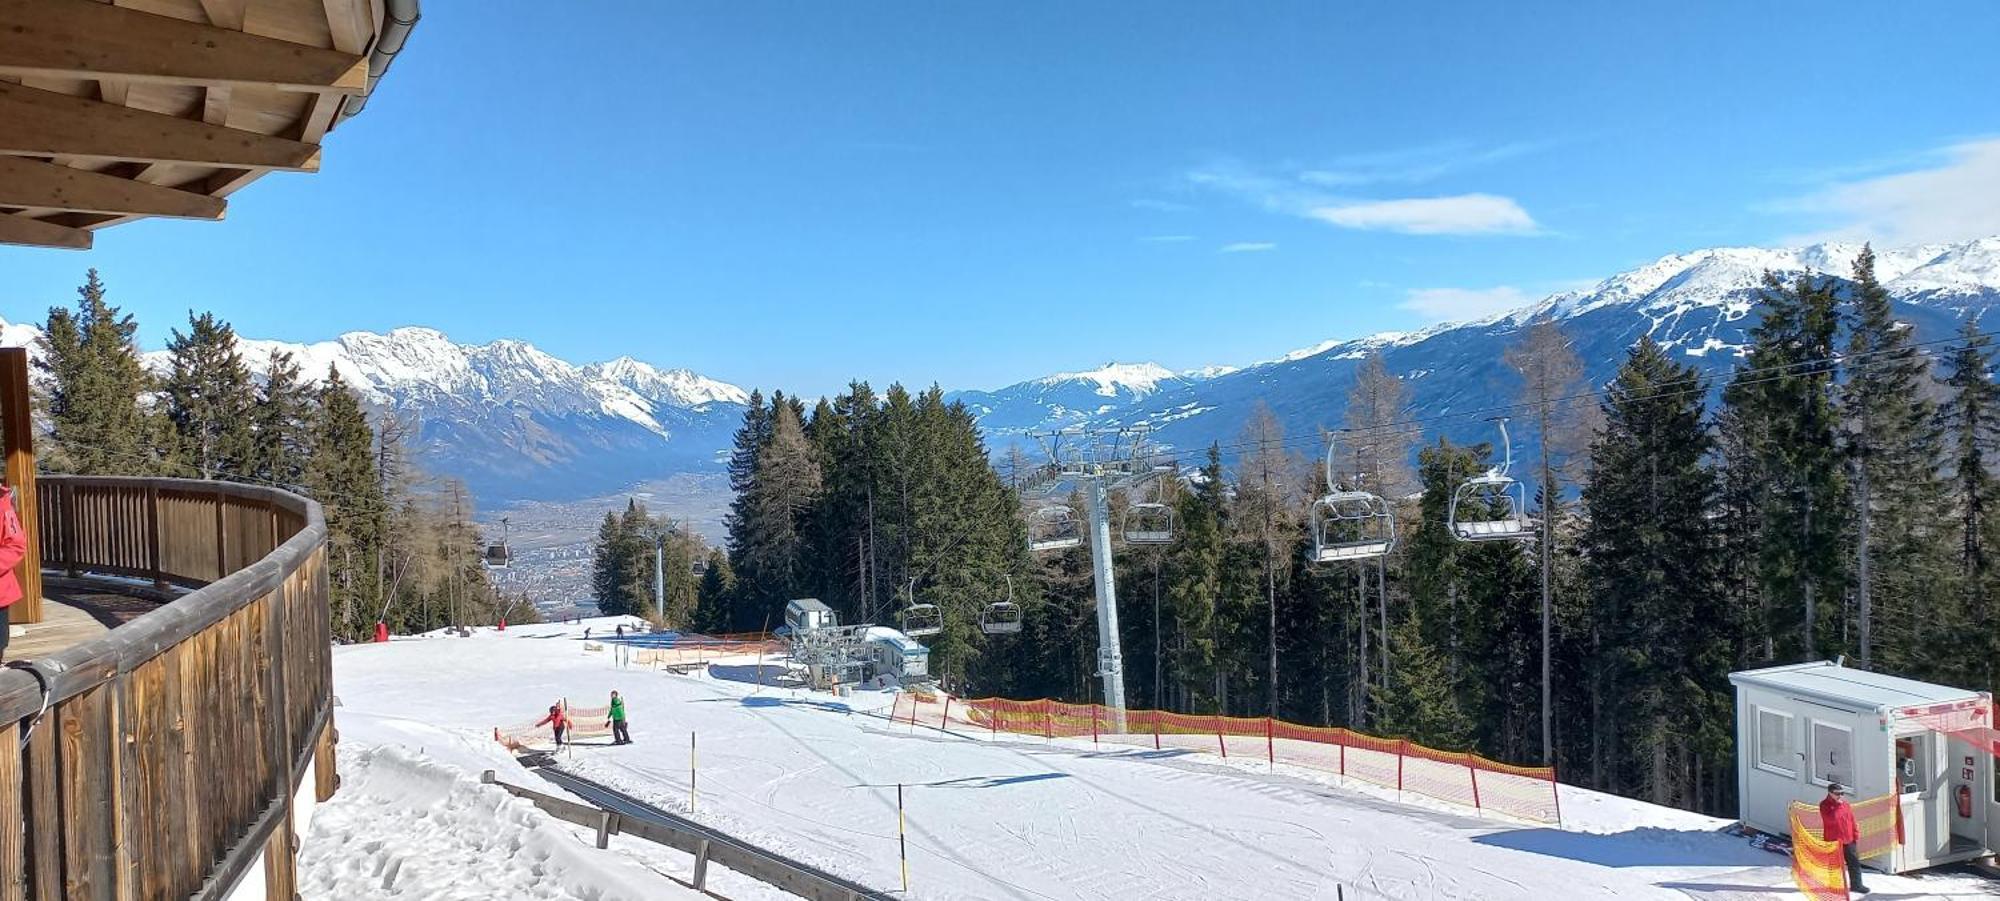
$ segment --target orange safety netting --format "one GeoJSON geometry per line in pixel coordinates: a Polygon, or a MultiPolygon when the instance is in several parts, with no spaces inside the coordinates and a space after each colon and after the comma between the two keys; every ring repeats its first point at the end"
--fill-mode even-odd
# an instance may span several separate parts
{"type": "MultiPolygon", "coordinates": [[[[494,738],[504,746],[513,750],[528,750],[538,745],[553,745],[553,726],[540,722],[541,716],[533,720],[522,721],[510,727],[495,727],[494,738]]],[[[609,707],[578,707],[571,705],[565,699],[561,702],[570,724],[568,739],[602,737],[611,735],[612,731],[608,723],[609,707]]]]}
{"type": "Polygon", "coordinates": [[[659,635],[635,635],[630,640],[633,650],[632,662],[640,666],[669,667],[703,663],[720,658],[776,654],[783,651],[785,645],[766,633],[728,633],[717,635],[707,635],[696,633],[678,633],[662,640],[659,635]]]}
{"type": "MultiPolygon", "coordinates": [[[[1855,846],[1857,856],[1866,859],[1889,853],[1901,839],[1899,826],[1900,806],[1896,795],[1892,793],[1850,803],[1856,823],[1858,836],[1855,846]]],[[[1797,842],[1798,826],[1802,824],[1815,837],[1823,835],[1824,822],[1817,807],[1795,802],[1794,816],[1794,842],[1797,842]]]]}
{"type": "Polygon", "coordinates": [[[1797,887],[1810,901],[1846,901],[1848,894],[1846,866],[1839,844],[1821,839],[1818,829],[1807,825],[1805,819],[1808,813],[1815,822],[1820,818],[1817,808],[1794,801],[1790,809],[1792,833],[1792,876],[1797,887]]]}
{"type": "Polygon", "coordinates": [[[2000,730],[1995,730],[1991,699],[1979,698],[1933,705],[1905,708],[1895,711],[1896,719],[1938,732],[1988,754],[2000,756],[2000,730]]]}
{"type": "Polygon", "coordinates": [[[959,699],[940,694],[909,692],[899,695],[890,716],[894,722],[939,729],[1058,738],[1079,738],[1165,750],[1172,749],[1316,769],[1394,789],[1538,822],[1561,822],[1553,768],[1511,766],[1468,753],[1439,751],[1398,739],[1385,739],[1339,728],[1307,726],[1272,719],[1193,715],[1151,710],[1126,710],[1122,714],[1100,705],[1073,704],[1051,700],[959,699]]]}

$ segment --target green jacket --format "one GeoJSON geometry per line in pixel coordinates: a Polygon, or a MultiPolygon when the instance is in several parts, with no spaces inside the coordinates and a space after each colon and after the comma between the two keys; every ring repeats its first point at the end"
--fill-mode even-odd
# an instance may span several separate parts
{"type": "Polygon", "coordinates": [[[616,722],[622,722],[626,720],[626,711],[623,696],[611,700],[609,714],[611,719],[616,722]]]}

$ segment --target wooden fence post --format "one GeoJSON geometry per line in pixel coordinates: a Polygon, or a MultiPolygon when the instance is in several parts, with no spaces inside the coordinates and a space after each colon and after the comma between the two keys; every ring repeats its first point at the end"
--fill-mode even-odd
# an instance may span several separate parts
{"type": "Polygon", "coordinates": [[[168,584],[164,576],[161,548],[160,499],[157,484],[149,480],[145,489],[146,521],[146,547],[148,567],[155,589],[165,590],[168,584]]]}
{"type": "Polygon", "coordinates": [[[1467,765],[1471,783],[1473,800],[1476,814],[1481,812],[1482,808],[1477,777],[1478,768],[1472,755],[1467,754],[1467,765]]]}
{"type": "Polygon", "coordinates": [[[1551,788],[1552,800],[1559,831],[1562,827],[1562,820],[1560,808],[1560,793],[1555,764],[1552,759],[1549,768],[1549,780],[1551,788]]]}
{"type": "Polygon", "coordinates": [[[1274,728],[1273,717],[1265,717],[1266,723],[1267,753],[1269,765],[1274,769],[1275,765],[1274,732],[1274,728]]]}
{"type": "Polygon", "coordinates": [[[1161,750],[1160,725],[1161,715],[1159,711],[1153,711],[1151,717],[1153,724],[1153,734],[1155,741],[1155,747],[1156,751],[1161,750]]]}
{"type": "Polygon", "coordinates": [[[1407,754],[1409,742],[1405,739],[1401,739],[1398,745],[1398,760],[1397,787],[1400,794],[1404,789],[1404,764],[1407,754]]]}
{"type": "Polygon", "coordinates": [[[1042,700],[1045,740],[1052,740],[1052,701],[1046,698],[1042,700]]]}
{"type": "Polygon", "coordinates": [[[940,731],[949,734],[948,729],[950,707],[952,698],[947,694],[944,708],[939,727],[940,731]]]}
{"type": "Polygon", "coordinates": [[[1215,718],[1216,731],[1221,757],[1226,760],[1228,755],[1227,754],[1226,743],[1223,737],[1223,731],[1224,719],[1219,716],[1215,718]]]}
{"type": "Polygon", "coordinates": [[[1099,721],[1103,709],[1102,705],[1092,704],[1092,729],[1093,747],[1097,746],[1099,742],[1099,721]]]}
{"type": "Polygon", "coordinates": [[[219,491],[214,494],[215,505],[214,528],[216,548],[216,569],[214,578],[219,579],[228,574],[226,550],[225,523],[224,519],[225,495],[219,491]]]}

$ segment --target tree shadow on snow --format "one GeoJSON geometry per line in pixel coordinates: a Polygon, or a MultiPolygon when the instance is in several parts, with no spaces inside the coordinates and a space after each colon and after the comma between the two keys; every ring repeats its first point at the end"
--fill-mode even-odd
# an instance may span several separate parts
{"type": "Polygon", "coordinates": [[[803,685],[797,678],[789,677],[789,671],[785,666],[772,664],[725,665],[710,663],[708,667],[709,676],[718,680],[733,681],[756,685],[774,687],[790,687],[803,685]]]}
{"type": "Polygon", "coordinates": [[[1721,833],[1646,827],[1609,834],[1581,833],[1549,828],[1517,829],[1476,836],[1473,841],[1481,844],[1591,863],[1612,868],[1690,865],[1718,865],[1714,849],[1691,847],[1691,840],[1703,840],[1721,833]]]}

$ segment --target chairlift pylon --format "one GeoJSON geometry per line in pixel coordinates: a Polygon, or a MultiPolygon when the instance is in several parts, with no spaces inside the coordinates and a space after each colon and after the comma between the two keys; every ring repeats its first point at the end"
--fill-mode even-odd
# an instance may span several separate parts
{"type": "Polygon", "coordinates": [[[1022,611],[1018,604],[1014,602],[1010,574],[1007,578],[1008,594],[1007,599],[989,604],[979,615],[979,625],[984,634],[1014,634],[1020,632],[1022,627],[1022,611]]]}
{"type": "Polygon", "coordinates": [[[1029,550],[1038,552],[1069,549],[1081,546],[1082,542],[1081,530],[1074,514],[1066,504],[1048,504],[1035,509],[1028,518],[1028,530],[1029,550]]]}
{"type": "Polygon", "coordinates": [[[1495,418],[1503,443],[1503,453],[1500,463],[1465,481],[1456,488],[1447,514],[1450,531],[1458,540],[1470,542],[1517,540],[1535,540],[1538,536],[1539,523],[1526,515],[1525,485],[1507,475],[1511,465],[1511,441],[1506,427],[1507,419],[1495,418]],[[1474,516],[1461,516],[1461,510],[1471,506],[1474,516]]]}
{"type": "Polygon", "coordinates": [[[509,520],[503,517],[501,521],[503,529],[502,539],[498,542],[490,544],[486,547],[484,554],[484,562],[491,569],[505,569],[511,564],[511,555],[508,543],[509,520]]]}
{"type": "Polygon", "coordinates": [[[1394,513],[1385,498],[1359,488],[1359,474],[1350,488],[1342,489],[1334,471],[1334,459],[1337,442],[1330,436],[1325,461],[1325,474],[1329,493],[1316,500],[1310,510],[1314,562],[1327,563],[1372,559],[1384,556],[1394,548],[1396,540],[1394,513]]]}

